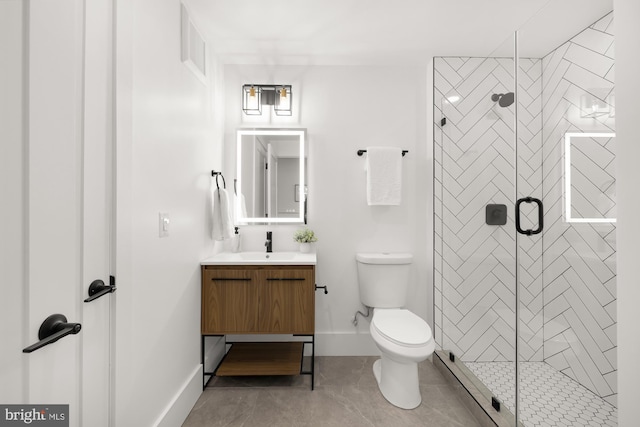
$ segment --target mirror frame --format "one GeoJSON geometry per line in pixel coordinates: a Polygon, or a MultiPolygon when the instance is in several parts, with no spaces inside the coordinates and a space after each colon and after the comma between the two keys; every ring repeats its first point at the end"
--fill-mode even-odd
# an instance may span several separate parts
{"type": "MultiPolygon", "coordinates": [[[[299,215],[295,217],[281,218],[271,217],[237,217],[236,220],[239,224],[261,224],[282,223],[299,224],[306,223],[306,214],[305,210],[306,202],[306,197],[305,190],[306,186],[305,177],[306,173],[305,166],[305,143],[306,129],[288,129],[264,128],[260,129],[238,129],[236,133],[236,177],[240,177],[242,170],[241,158],[242,144],[242,136],[274,135],[291,136],[299,136],[299,150],[300,166],[298,204],[299,215]]],[[[241,212],[240,203],[240,197],[235,197],[235,212],[241,212]]],[[[237,185],[236,190],[238,194],[242,194],[242,180],[237,178],[237,185]]]]}

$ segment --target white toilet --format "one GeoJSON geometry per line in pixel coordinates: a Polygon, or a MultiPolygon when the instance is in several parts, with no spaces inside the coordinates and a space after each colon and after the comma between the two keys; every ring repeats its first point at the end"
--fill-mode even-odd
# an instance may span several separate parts
{"type": "Polygon", "coordinates": [[[374,363],[373,370],[381,392],[386,399],[395,406],[405,409],[413,409],[421,404],[418,375],[418,363],[424,360],[433,353],[435,346],[430,327],[423,319],[403,307],[406,306],[410,266],[413,256],[407,253],[357,253],[356,258],[361,301],[365,306],[373,308],[373,316],[370,327],[371,336],[381,352],[381,358],[374,363]]]}

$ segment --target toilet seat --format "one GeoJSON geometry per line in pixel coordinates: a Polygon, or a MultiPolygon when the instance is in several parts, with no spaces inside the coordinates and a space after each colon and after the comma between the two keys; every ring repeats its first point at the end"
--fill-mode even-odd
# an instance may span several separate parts
{"type": "Polygon", "coordinates": [[[371,325],[381,336],[397,345],[404,347],[421,347],[428,343],[432,338],[431,330],[428,324],[418,316],[410,311],[405,309],[375,309],[371,325]]]}

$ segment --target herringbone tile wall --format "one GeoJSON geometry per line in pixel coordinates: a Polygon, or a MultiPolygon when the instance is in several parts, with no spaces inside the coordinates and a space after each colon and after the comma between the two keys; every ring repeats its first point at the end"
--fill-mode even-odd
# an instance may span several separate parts
{"type": "MultiPolygon", "coordinates": [[[[614,81],[614,55],[613,14],[609,14],[543,58],[543,157],[545,210],[543,295],[544,299],[544,361],[580,383],[599,396],[616,406],[616,264],[616,240],[615,223],[566,223],[563,216],[563,155],[564,133],[569,132],[613,132],[615,128],[613,97],[614,81]],[[599,100],[600,112],[593,114],[592,99],[599,100]]],[[[592,218],[615,218],[614,138],[578,138],[571,147],[572,205],[573,216],[592,218]]]]}
{"type": "MultiPolygon", "coordinates": [[[[518,237],[518,255],[520,286],[520,356],[523,361],[545,361],[615,405],[615,227],[611,224],[568,224],[563,217],[563,142],[565,132],[613,131],[612,105],[607,114],[589,118],[581,106],[597,97],[612,104],[613,80],[613,50],[612,19],[609,15],[541,59],[521,59],[518,77],[518,139],[517,154],[513,148],[515,106],[501,107],[490,99],[492,94],[512,91],[514,60],[507,58],[434,58],[435,256],[435,337],[441,348],[454,352],[462,361],[515,361],[515,298],[516,244],[513,207],[515,197],[532,196],[545,202],[544,235],[518,237]],[[508,215],[506,226],[485,225],[485,206],[491,203],[506,204],[508,215]],[[516,162],[518,171],[517,190],[515,184],[516,162]],[[448,122],[441,126],[443,116],[448,122]]],[[[587,218],[599,213],[604,217],[615,215],[613,159],[615,158],[613,140],[596,138],[577,152],[573,163],[575,211],[587,218]]],[[[523,228],[535,228],[537,220],[535,210],[523,203],[523,228]]]]}
{"type": "MultiPolygon", "coordinates": [[[[437,134],[435,139],[436,153],[436,268],[439,272],[436,283],[436,327],[439,343],[465,361],[515,361],[515,244],[513,206],[515,194],[515,154],[513,149],[515,106],[501,107],[491,99],[492,94],[510,93],[514,80],[513,74],[514,60],[506,58],[436,58],[434,71],[436,98],[443,101],[436,108],[437,134]],[[507,224],[503,226],[487,225],[485,221],[486,204],[505,204],[508,208],[507,224]],[[440,127],[440,117],[446,117],[447,123],[440,127]]],[[[518,153],[519,194],[541,197],[542,182],[541,61],[524,59],[520,87],[522,108],[518,111],[521,131],[518,153]]],[[[542,247],[539,235],[520,240],[526,257],[521,257],[522,299],[522,353],[529,360],[542,360],[542,247]]]]}

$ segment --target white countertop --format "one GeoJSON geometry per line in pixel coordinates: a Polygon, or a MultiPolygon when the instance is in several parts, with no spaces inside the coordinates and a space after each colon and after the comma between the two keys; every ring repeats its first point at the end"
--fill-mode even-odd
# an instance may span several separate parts
{"type": "Polygon", "coordinates": [[[270,253],[262,252],[241,252],[237,253],[223,252],[201,261],[201,265],[316,265],[316,253],[288,252],[274,252],[270,253]]]}

